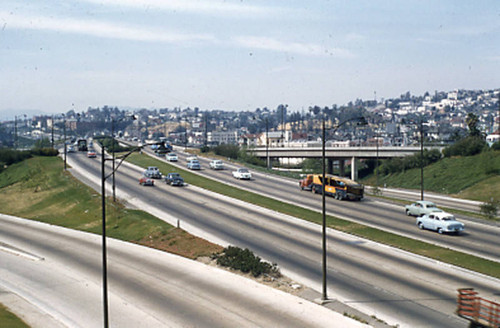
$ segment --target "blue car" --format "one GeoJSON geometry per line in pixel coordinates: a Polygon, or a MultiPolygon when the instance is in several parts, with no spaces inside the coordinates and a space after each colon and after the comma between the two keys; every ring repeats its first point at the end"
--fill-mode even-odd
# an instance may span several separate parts
{"type": "Polygon", "coordinates": [[[440,234],[447,233],[454,233],[459,234],[464,230],[465,226],[464,224],[456,220],[452,214],[444,212],[431,212],[433,213],[426,214],[422,216],[417,218],[416,222],[417,226],[421,229],[427,229],[436,231],[440,234]]]}

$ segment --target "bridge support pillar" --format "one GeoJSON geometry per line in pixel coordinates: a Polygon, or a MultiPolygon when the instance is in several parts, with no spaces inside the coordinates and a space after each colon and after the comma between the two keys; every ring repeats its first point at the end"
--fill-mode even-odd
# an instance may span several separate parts
{"type": "Polygon", "coordinates": [[[327,161],[327,174],[333,174],[333,160],[330,158],[328,158],[327,161]]]}
{"type": "Polygon", "coordinates": [[[340,171],[339,176],[344,176],[345,174],[345,160],[341,159],[339,161],[339,169],[340,171]]]}
{"type": "Polygon", "coordinates": [[[353,180],[357,180],[358,176],[356,161],[356,157],[352,157],[351,162],[351,179],[353,180]]]}

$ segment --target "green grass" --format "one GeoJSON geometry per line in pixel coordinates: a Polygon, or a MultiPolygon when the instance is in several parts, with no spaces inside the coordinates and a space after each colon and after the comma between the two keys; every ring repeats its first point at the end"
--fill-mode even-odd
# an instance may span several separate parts
{"type": "MultiPolygon", "coordinates": [[[[421,255],[475,271],[495,277],[500,278],[500,263],[484,259],[463,253],[384,231],[369,227],[356,223],[331,216],[327,216],[327,225],[334,229],[355,235],[421,255]]],[[[135,164],[143,167],[152,166],[157,166],[165,174],[169,172],[177,172],[181,174],[189,184],[195,185],[224,195],[238,199],[302,219],[320,224],[322,221],[322,214],[318,212],[310,210],[297,206],[279,201],[260,195],[243,190],[200,176],[145,155],[135,154],[129,157],[129,161],[135,164]]]]}
{"type": "MultiPolygon", "coordinates": [[[[63,164],[60,158],[54,157],[35,157],[11,166],[0,174],[0,206],[2,213],[26,218],[66,227],[98,234],[102,233],[102,198],[97,192],[77,180],[68,173],[63,171],[63,164]]],[[[176,248],[173,252],[192,258],[200,256],[210,255],[211,251],[219,248],[214,245],[210,246],[207,242],[179,233],[176,228],[144,211],[128,209],[118,202],[113,202],[109,197],[106,201],[106,222],[107,236],[127,241],[143,244],[168,251],[172,250],[167,240],[170,235],[178,239],[189,239],[191,244],[185,243],[185,249],[176,248]]]]}
{"type": "MultiPolygon", "coordinates": [[[[475,156],[445,158],[424,168],[424,190],[429,191],[454,195],[464,198],[481,201],[489,201],[491,197],[500,199],[500,151],[487,151],[475,156]]],[[[379,175],[379,184],[393,187],[411,189],[420,189],[420,169],[418,168],[404,172],[392,174],[385,176],[379,175]]],[[[366,184],[375,185],[376,176],[371,176],[362,180],[366,184]]]]}
{"type": "Polygon", "coordinates": [[[1,304],[0,305],[0,325],[1,327],[16,328],[24,328],[29,327],[27,324],[20,319],[14,314],[9,311],[6,307],[1,304]]]}

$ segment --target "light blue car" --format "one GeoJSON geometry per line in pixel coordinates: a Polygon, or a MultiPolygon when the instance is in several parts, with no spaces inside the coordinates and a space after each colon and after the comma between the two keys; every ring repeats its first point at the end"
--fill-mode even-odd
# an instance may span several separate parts
{"type": "Polygon", "coordinates": [[[187,168],[193,170],[200,170],[201,168],[200,162],[197,160],[192,160],[187,163],[187,168]]]}
{"type": "Polygon", "coordinates": [[[421,229],[427,229],[436,231],[441,234],[446,233],[454,233],[459,234],[464,230],[465,226],[464,224],[456,220],[452,214],[444,212],[431,212],[433,213],[423,215],[423,216],[417,218],[416,222],[417,226],[421,229]]]}
{"type": "Polygon", "coordinates": [[[405,206],[405,211],[406,215],[420,216],[434,212],[442,212],[442,210],[436,207],[436,206],[433,202],[427,201],[418,201],[416,202],[405,206]]]}

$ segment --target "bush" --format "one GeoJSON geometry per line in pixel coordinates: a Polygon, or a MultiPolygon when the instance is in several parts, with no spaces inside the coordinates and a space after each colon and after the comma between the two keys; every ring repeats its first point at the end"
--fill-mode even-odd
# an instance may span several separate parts
{"type": "Polygon", "coordinates": [[[491,147],[492,150],[496,150],[496,151],[500,150],[500,142],[495,142],[497,143],[494,143],[491,147]]]}
{"type": "Polygon", "coordinates": [[[109,137],[95,137],[94,139],[99,142],[101,146],[104,146],[109,152],[112,148],[112,144],[114,146],[114,152],[123,152],[132,150],[135,147],[123,147],[115,140],[109,137]],[[114,145],[113,142],[114,140],[114,145]]]}
{"type": "MultiPolygon", "coordinates": [[[[383,161],[379,166],[378,170],[379,174],[386,175],[390,175],[388,174],[403,172],[407,170],[415,168],[419,168],[421,164],[421,155],[422,154],[419,153],[401,158],[394,158],[383,161]]],[[[423,149],[423,165],[424,167],[438,161],[441,157],[441,153],[436,149],[423,149]]]]}
{"type": "Polygon", "coordinates": [[[491,198],[489,202],[483,203],[480,207],[480,212],[486,216],[490,219],[494,219],[497,216],[498,210],[500,206],[500,201],[495,199],[491,198]]]}
{"type": "Polygon", "coordinates": [[[59,153],[57,149],[49,148],[36,148],[32,150],[31,149],[31,153],[34,155],[39,156],[58,156],[59,153]]]}
{"type": "Polygon", "coordinates": [[[15,163],[20,162],[31,157],[32,156],[31,151],[21,151],[9,149],[0,149],[0,162],[2,165],[7,165],[7,166],[15,163]]]}
{"type": "Polygon", "coordinates": [[[211,149],[207,146],[203,146],[200,148],[200,152],[203,153],[208,153],[210,150],[211,149]]]}
{"type": "Polygon", "coordinates": [[[217,146],[213,148],[213,150],[215,154],[233,159],[237,159],[238,158],[239,150],[239,146],[237,145],[226,144],[222,144],[217,146]]]}
{"type": "Polygon", "coordinates": [[[217,260],[217,264],[225,267],[229,267],[233,269],[238,270],[244,273],[251,273],[254,277],[258,277],[263,274],[270,275],[274,277],[280,277],[281,275],[276,264],[271,264],[262,261],[259,257],[254,255],[249,249],[242,249],[238,247],[228,246],[222,253],[214,256],[217,260]]]}
{"type": "Polygon", "coordinates": [[[302,171],[305,173],[321,173],[322,171],[322,164],[321,159],[313,158],[306,158],[302,163],[302,171]]]}
{"type": "Polygon", "coordinates": [[[469,136],[444,149],[443,153],[445,157],[460,156],[472,156],[480,153],[486,148],[487,144],[481,137],[477,137],[469,136]]]}

